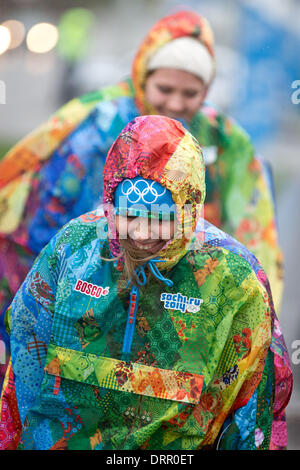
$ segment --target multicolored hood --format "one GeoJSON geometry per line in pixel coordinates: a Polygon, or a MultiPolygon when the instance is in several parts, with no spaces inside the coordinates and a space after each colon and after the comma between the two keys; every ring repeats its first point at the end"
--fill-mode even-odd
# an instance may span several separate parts
{"type": "Polygon", "coordinates": [[[176,13],[163,18],[155,24],[141,44],[135,57],[132,67],[132,80],[135,93],[135,98],[138,109],[141,114],[155,114],[155,110],[145,99],[144,87],[147,74],[147,64],[150,59],[157,51],[160,48],[170,41],[185,36],[197,39],[205,46],[214,60],[213,33],[207,20],[203,17],[191,11],[180,11],[176,13]]]}
{"type": "MultiPolygon", "coordinates": [[[[176,205],[177,215],[177,230],[174,238],[160,253],[160,257],[165,261],[164,268],[172,265],[178,261],[186,252],[190,237],[195,229],[200,216],[205,197],[205,174],[204,163],[199,145],[192,135],[176,120],[163,116],[152,115],[148,116],[137,117],[126,126],[112,146],[108,154],[103,172],[104,190],[103,199],[104,209],[110,225],[111,233],[115,233],[113,207],[115,189],[122,180],[139,176],[146,179],[156,181],[169,190],[176,205]]],[[[119,239],[111,239],[111,249],[114,255],[119,254],[119,239]]]]}

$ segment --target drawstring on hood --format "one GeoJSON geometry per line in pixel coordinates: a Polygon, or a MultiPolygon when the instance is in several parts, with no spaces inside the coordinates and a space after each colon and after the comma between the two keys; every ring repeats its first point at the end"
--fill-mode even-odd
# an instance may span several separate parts
{"type": "MultiPolygon", "coordinates": [[[[147,282],[147,278],[145,272],[145,267],[148,265],[153,275],[159,280],[165,283],[167,286],[172,287],[174,283],[169,279],[165,278],[161,273],[157,267],[155,263],[162,262],[165,261],[158,258],[153,258],[141,266],[136,269],[136,280],[138,285],[133,285],[131,289],[127,320],[124,338],[123,342],[122,355],[121,360],[128,362],[130,361],[130,355],[132,342],[135,326],[136,316],[140,292],[139,291],[139,286],[144,286],[147,282]]],[[[131,282],[130,280],[127,285],[127,288],[131,282]]]]}

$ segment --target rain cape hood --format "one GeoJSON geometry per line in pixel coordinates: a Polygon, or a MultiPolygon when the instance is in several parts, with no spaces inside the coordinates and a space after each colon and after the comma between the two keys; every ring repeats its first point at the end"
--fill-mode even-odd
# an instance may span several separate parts
{"type": "MultiPolygon", "coordinates": [[[[284,413],[291,392],[292,378],[287,351],[274,310],[267,279],[255,257],[236,241],[209,223],[205,223],[200,232],[195,226],[193,238],[200,241],[195,250],[190,246],[184,248],[175,240],[158,254],[170,265],[162,271],[157,270],[137,292],[124,281],[122,264],[106,260],[118,253],[118,241],[101,236],[109,231],[110,220],[94,211],[71,221],[54,237],[41,253],[12,303],[8,316],[12,352],[3,390],[0,412],[3,448],[38,449],[166,449],[278,449],[286,447],[286,428],[284,413]]],[[[110,150],[104,172],[104,203],[109,204],[113,199],[114,189],[122,178],[139,175],[159,182],[170,190],[178,207],[191,199],[202,205],[204,196],[204,176],[201,152],[193,137],[178,123],[166,117],[138,117],[126,127],[110,150]]]]}
{"type": "MultiPolygon", "coordinates": [[[[143,114],[155,114],[155,108],[148,103],[145,98],[144,87],[147,75],[147,64],[152,56],[162,47],[168,42],[181,37],[190,37],[197,40],[206,47],[214,62],[214,42],[213,33],[207,20],[203,17],[191,11],[183,11],[166,17],[156,23],[140,46],[133,63],[132,70],[132,79],[135,92],[135,98],[139,111],[143,114]]],[[[213,73],[211,79],[212,83],[215,74],[213,73]]]]}
{"type": "MultiPolygon", "coordinates": [[[[203,157],[198,142],[183,127],[179,122],[162,116],[147,117],[137,118],[126,126],[111,148],[108,154],[103,174],[104,188],[103,202],[105,207],[109,208],[113,207],[114,192],[118,184],[123,180],[127,178],[131,179],[137,176],[156,181],[166,187],[171,193],[177,208],[178,231],[175,235],[175,239],[168,244],[160,255],[164,262],[165,269],[175,264],[187,251],[190,237],[195,229],[200,216],[205,197],[205,174],[203,157]]],[[[118,241],[111,241],[113,255],[117,256],[119,252],[118,241]]],[[[114,216],[110,222],[114,224],[114,216]]]]}

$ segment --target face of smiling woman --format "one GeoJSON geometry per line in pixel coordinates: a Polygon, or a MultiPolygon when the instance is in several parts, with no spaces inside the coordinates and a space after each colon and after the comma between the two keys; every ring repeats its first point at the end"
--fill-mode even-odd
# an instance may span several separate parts
{"type": "Polygon", "coordinates": [[[149,219],[145,217],[128,217],[117,215],[116,218],[116,225],[119,236],[119,238],[128,240],[133,247],[151,254],[158,252],[165,244],[169,240],[173,238],[175,230],[175,222],[166,220],[162,221],[155,219],[149,219]]]}
{"type": "Polygon", "coordinates": [[[207,89],[201,79],[190,73],[179,69],[157,69],[148,76],[145,86],[145,96],[147,101],[156,109],[159,114],[175,119],[183,119],[189,123],[191,122],[195,114],[200,108],[205,97],[207,89]]]}

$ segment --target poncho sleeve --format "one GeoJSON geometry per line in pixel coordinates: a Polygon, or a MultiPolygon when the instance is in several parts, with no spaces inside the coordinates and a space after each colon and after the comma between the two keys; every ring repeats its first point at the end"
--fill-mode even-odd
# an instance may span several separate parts
{"type": "Polygon", "coordinates": [[[276,215],[276,203],[274,195],[274,186],[271,165],[264,159],[257,156],[249,135],[238,123],[211,105],[205,105],[194,121],[191,131],[198,139],[201,145],[205,147],[217,147],[217,159],[207,166],[207,175],[206,179],[208,183],[206,201],[207,210],[205,217],[214,224],[246,246],[259,260],[268,276],[272,291],[276,313],[279,315],[283,286],[282,271],[282,252],[280,248],[276,215]]]}
{"type": "Polygon", "coordinates": [[[278,370],[276,362],[278,360],[270,348],[267,356],[262,376],[260,381],[255,391],[247,403],[236,410],[226,419],[219,436],[216,447],[217,450],[286,450],[287,446],[287,429],[285,415],[285,407],[289,399],[290,393],[287,393],[283,402],[278,396],[278,392],[289,389],[291,380],[287,375],[279,380],[278,375],[278,370]],[[275,394],[275,403],[272,402],[275,394]]]}
{"type": "MultiPolygon", "coordinates": [[[[114,139],[125,123],[119,118],[115,121],[112,115],[116,110],[112,103],[113,100],[130,94],[130,88],[127,81],[72,100],[65,105],[46,122],[18,143],[4,158],[0,164],[0,315],[3,315],[31,267],[36,256],[63,225],[73,218],[94,208],[99,204],[102,187],[101,175],[107,152],[114,139]],[[97,111],[93,109],[100,104],[104,104],[103,109],[97,111]]],[[[0,321],[0,341],[6,338],[0,321]]],[[[6,367],[1,367],[0,375],[6,367]]]]}
{"type": "Polygon", "coordinates": [[[231,237],[208,224],[205,228],[205,240],[211,248],[209,253],[212,258],[207,260],[203,269],[196,271],[196,277],[199,288],[205,290],[205,281],[212,277],[209,286],[211,294],[210,298],[217,303],[218,289],[222,290],[224,297],[218,311],[212,310],[212,314],[220,318],[212,338],[212,344],[206,367],[211,364],[210,372],[205,380],[207,388],[201,397],[199,411],[199,423],[209,419],[208,411],[216,411],[216,418],[204,441],[204,445],[213,444],[214,448],[235,450],[242,449],[252,450],[283,449],[287,447],[287,431],[285,419],[285,409],[290,399],[293,382],[292,372],[287,349],[274,308],[269,282],[264,271],[253,254],[231,237]],[[212,268],[215,268],[215,281],[213,284],[212,268]],[[225,297],[232,302],[226,306],[225,297]]]}
{"type": "MultiPolygon", "coordinates": [[[[256,379],[256,385],[251,396],[246,399],[245,391],[243,386],[236,398],[229,415],[223,425],[216,443],[217,450],[285,450],[287,446],[287,428],[285,414],[285,410],[291,395],[293,383],[293,377],[288,352],[278,319],[275,312],[268,280],[263,270],[259,269],[256,274],[258,280],[265,290],[264,296],[269,313],[267,316],[270,320],[270,341],[267,353],[263,359],[263,369],[256,379]]],[[[234,335],[233,340],[237,347],[248,340],[246,328],[242,331],[247,335],[234,335]]],[[[263,332],[264,327],[259,334],[266,335],[268,331],[263,332]]],[[[253,344],[255,350],[255,337],[253,344]]]]}
{"type": "Polygon", "coordinates": [[[244,214],[235,228],[232,235],[248,248],[256,257],[260,262],[264,269],[268,277],[271,288],[276,314],[280,317],[280,311],[283,288],[283,257],[279,242],[276,201],[274,191],[274,187],[273,176],[270,164],[260,157],[255,157],[251,166],[251,171],[255,171],[256,177],[251,198],[245,206],[244,210],[244,214]]]}
{"type": "Polygon", "coordinates": [[[11,356],[5,377],[1,396],[0,409],[1,435],[0,450],[12,450],[17,448],[20,443],[20,436],[28,408],[34,404],[43,376],[43,371],[50,335],[56,293],[55,280],[55,273],[51,266],[52,244],[50,243],[39,256],[23,284],[20,288],[6,314],[7,331],[10,335],[11,356]]]}
{"type": "Polygon", "coordinates": [[[40,245],[36,250],[32,250],[28,234],[28,225],[37,209],[37,186],[40,180],[41,169],[64,140],[87,115],[99,99],[99,93],[97,97],[93,94],[71,100],[56,112],[45,122],[15,145],[4,157],[0,162],[0,259],[1,263],[0,278],[0,315],[5,311],[23,281],[35,258],[40,251],[40,245]],[[18,264],[18,271],[14,269],[18,264]]]}
{"type": "Polygon", "coordinates": [[[7,307],[30,268],[36,256],[58,230],[73,217],[92,209],[89,204],[93,198],[99,201],[99,194],[94,194],[99,185],[99,175],[96,182],[92,180],[92,174],[102,170],[91,160],[95,153],[103,152],[104,161],[110,142],[106,142],[105,121],[107,116],[102,116],[101,126],[99,119],[96,126],[93,110],[99,103],[127,96],[130,92],[128,82],[123,82],[72,100],[61,108],[44,123],[14,146],[0,162],[0,259],[1,263],[0,278],[0,314],[7,307]],[[85,187],[85,194],[82,193],[82,180],[89,173],[88,185],[92,188],[90,192],[85,187]],[[13,272],[17,263],[19,267],[18,272],[13,272]],[[86,207],[82,210],[83,199],[86,207]],[[88,117],[92,112],[92,118],[88,117]]]}

